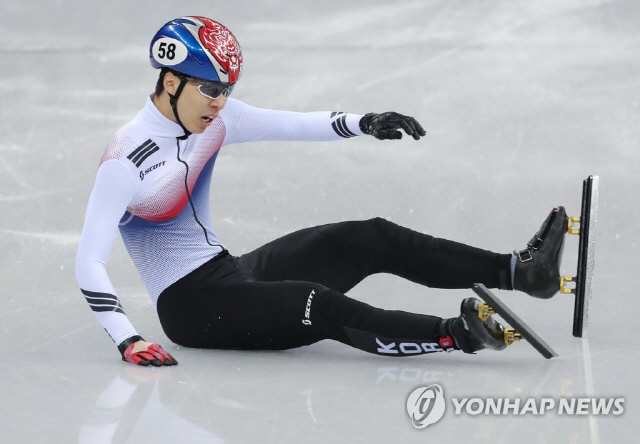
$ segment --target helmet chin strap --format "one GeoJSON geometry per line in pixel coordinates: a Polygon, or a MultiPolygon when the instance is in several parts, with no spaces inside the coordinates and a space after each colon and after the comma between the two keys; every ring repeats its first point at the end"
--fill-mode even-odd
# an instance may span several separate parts
{"type": "Polygon", "coordinates": [[[181,120],[178,114],[177,107],[177,101],[183,90],[186,85],[187,81],[182,79],[176,91],[175,96],[167,92],[169,96],[171,106],[175,117],[178,123],[184,131],[186,133],[183,135],[177,139],[183,140],[187,139],[192,133],[186,129],[181,120]]]}

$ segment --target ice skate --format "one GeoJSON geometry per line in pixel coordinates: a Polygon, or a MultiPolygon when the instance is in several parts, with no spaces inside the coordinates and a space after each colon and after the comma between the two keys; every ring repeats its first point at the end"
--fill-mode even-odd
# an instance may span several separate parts
{"type": "Polygon", "coordinates": [[[474,292],[484,300],[479,309],[479,314],[482,320],[494,313],[499,314],[504,321],[515,330],[509,329],[505,329],[505,334],[504,338],[507,345],[516,340],[524,339],[530,343],[542,356],[549,359],[559,355],[529,326],[493,293],[482,284],[475,284],[473,287],[474,292]]]}
{"type": "Polygon", "coordinates": [[[560,288],[560,266],[564,244],[564,236],[569,228],[569,221],[564,207],[560,206],[551,211],[539,230],[528,243],[526,249],[514,253],[517,261],[515,267],[513,288],[538,298],[548,299],[555,295],[560,288]]]}
{"type": "Polygon", "coordinates": [[[442,325],[443,333],[446,333],[452,337],[457,347],[466,353],[472,353],[484,349],[503,350],[508,345],[515,341],[520,339],[520,335],[513,330],[505,328],[491,316],[494,313],[488,305],[475,298],[465,298],[461,304],[461,313],[459,317],[446,320],[442,325]]]}

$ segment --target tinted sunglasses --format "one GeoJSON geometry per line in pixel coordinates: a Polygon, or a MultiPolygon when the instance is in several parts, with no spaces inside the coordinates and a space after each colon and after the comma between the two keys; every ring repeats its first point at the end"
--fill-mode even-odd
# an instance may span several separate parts
{"type": "Polygon", "coordinates": [[[204,83],[198,84],[197,88],[202,95],[210,99],[216,99],[223,95],[226,99],[230,96],[235,86],[235,83],[230,84],[226,85],[215,83],[208,82],[204,83]]]}
{"type": "Polygon", "coordinates": [[[197,84],[197,88],[200,93],[204,96],[210,99],[217,99],[223,95],[226,99],[230,96],[235,86],[235,83],[225,84],[214,82],[205,81],[189,77],[185,77],[184,80],[197,84]]]}

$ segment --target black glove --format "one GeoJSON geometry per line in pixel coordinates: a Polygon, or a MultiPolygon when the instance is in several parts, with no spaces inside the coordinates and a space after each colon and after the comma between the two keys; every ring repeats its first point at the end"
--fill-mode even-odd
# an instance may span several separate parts
{"type": "Polygon", "coordinates": [[[363,116],[359,123],[360,128],[364,134],[371,135],[380,140],[391,139],[402,139],[402,134],[398,129],[403,129],[408,135],[412,136],[415,140],[419,140],[421,136],[425,136],[426,132],[418,122],[413,117],[407,116],[394,112],[385,112],[380,114],[373,113],[369,113],[363,116]]]}

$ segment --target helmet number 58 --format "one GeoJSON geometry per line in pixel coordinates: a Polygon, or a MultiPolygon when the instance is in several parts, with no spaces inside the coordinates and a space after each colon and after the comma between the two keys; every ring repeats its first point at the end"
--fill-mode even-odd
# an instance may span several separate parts
{"type": "Polygon", "coordinates": [[[184,43],[176,39],[168,37],[161,37],[152,44],[151,52],[154,59],[162,66],[172,66],[177,65],[184,61],[187,57],[188,51],[184,43]]]}
{"type": "Polygon", "coordinates": [[[158,51],[158,57],[162,59],[166,57],[167,59],[172,60],[175,58],[175,54],[176,46],[173,42],[168,44],[166,42],[162,42],[159,46],[158,51]]]}

